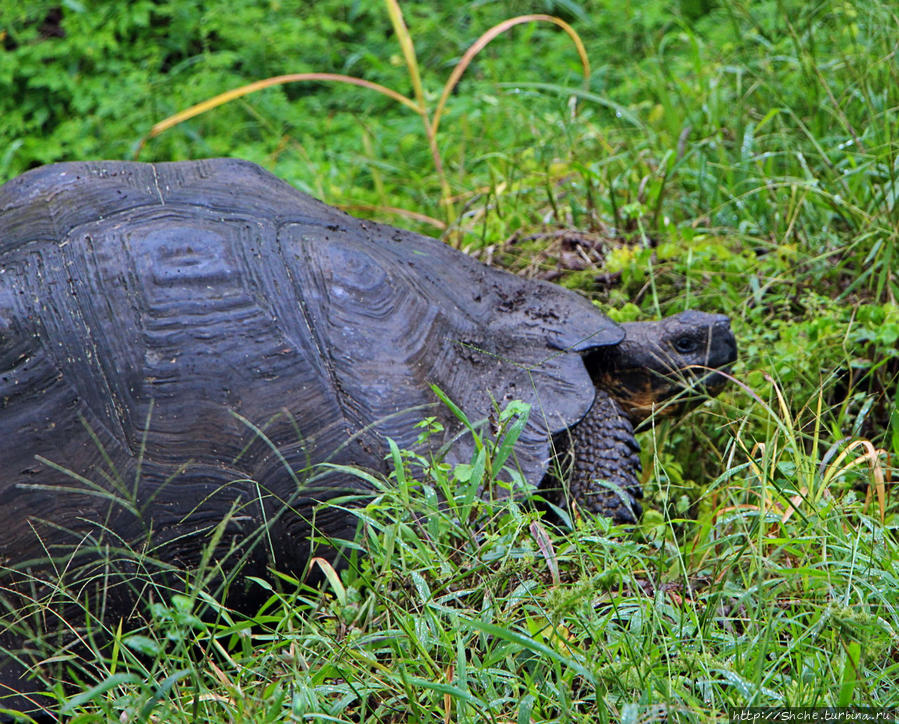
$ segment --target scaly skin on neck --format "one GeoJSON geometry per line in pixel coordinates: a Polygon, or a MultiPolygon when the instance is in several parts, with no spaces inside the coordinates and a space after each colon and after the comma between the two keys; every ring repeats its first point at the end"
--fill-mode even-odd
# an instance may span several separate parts
{"type": "Polygon", "coordinates": [[[641,498],[639,448],[633,429],[651,414],[681,414],[720,390],[727,378],[713,370],[726,370],[736,358],[736,344],[727,317],[689,311],[658,321],[625,324],[626,337],[620,344],[595,350],[586,355],[585,362],[596,386],[596,400],[581,422],[555,439],[557,472],[547,476],[551,483],[540,486],[550,492],[559,490],[558,475],[564,480],[565,498],[583,509],[613,518],[617,522],[635,522],[643,510],[637,500],[641,498]]]}

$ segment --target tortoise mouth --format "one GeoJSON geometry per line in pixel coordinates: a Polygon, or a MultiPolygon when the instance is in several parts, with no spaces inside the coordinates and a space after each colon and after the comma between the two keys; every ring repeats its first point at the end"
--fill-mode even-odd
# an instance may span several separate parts
{"type": "Polygon", "coordinates": [[[705,366],[694,366],[666,375],[660,374],[648,374],[645,369],[616,370],[613,374],[605,374],[599,382],[617,401],[635,424],[641,423],[651,415],[658,417],[676,416],[687,412],[703,402],[719,394],[729,381],[730,365],[725,367],[710,369],[705,366]]]}
{"type": "Polygon", "coordinates": [[[719,394],[726,385],[730,379],[732,365],[728,365],[718,368],[706,371],[695,376],[687,389],[694,390],[701,389],[707,396],[715,396],[719,394]]]}

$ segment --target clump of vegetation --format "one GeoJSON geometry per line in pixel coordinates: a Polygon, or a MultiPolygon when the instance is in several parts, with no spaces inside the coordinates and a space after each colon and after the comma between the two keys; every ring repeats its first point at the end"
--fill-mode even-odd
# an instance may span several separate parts
{"type": "MultiPolygon", "coordinates": [[[[349,566],[341,575],[322,558],[311,561],[323,584],[314,588],[286,576],[250,581],[266,600],[254,616],[238,616],[209,595],[193,576],[185,592],[151,604],[143,630],[109,632],[113,647],[61,656],[78,681],[101,680],[67,702],[65,712],[131,721],[277,721],[322,718],[332,721],[572,721],[709,720],[732,706],[888,704],[894,694],[896,632],[895,577],[896,540],[866,511],[864,496],[831,495],[827,488],[853,469],[835,460],[813,491],[789,490],[806,458],[798,451],[745,450],[736,439],[725,474],[710,487],[715,511],[693,520],[653,516],[636,529],[560,512],[555,528],[532,505],[509,496],[484,494],[509,460],[510,443],[528,410],[515,404],[500,415],[497,439],[479,439],[476,460],[456,468],[393,448],[394,471],[370,504],[358,511],[360,535],[348,551],[349,566]]],[[[770,410],[772,425],[785,428],[776,410],[770,410]]]]}
{"type": "MultiPolygon", "coordinates": [[[[570,36],[548,22],[519,24],[478,52],[443,107],[438,134],[421,134],[421,119],[387,97],[333,84],[276,85],[217,107],[145,140],[140,159],[161,161],[219,155],[248,157],[326,201],[429,233],[454,233],[463,248],[482,259],[578,288],[622,322],[692,308],[730,314],[741,346],[734,385],[683,423],[651,422],[642,435],[649,511],[633,531],[564,514],[553,525],[522,502],[479,499],[498,448],[461,470],[395,453],[395,477],[360,515],[362,556],[341,574],[321,563],[323,587],[256,581],[269,600],[254,617],[239,617],[202,592],[155,602],[146,630],[111,635],[115,648],[97,651],[82,693],[66,705],[77,720],[124,715],[128,720],[251,719],[566,721],[708,720],[734,705],[897,706],[897,507],[891,484],[899,442],[896,278],[899,71],[894,61],[899,20],[891,3],[768,1],[607,3],[534,2],[513,10],[559,16],[583,42],[591,67],[588,86],[570,36]]],[[[290,72],[359,76],[435,108],[447,78],[479,36],[513,15],[506,3],[401,3],[421,82],[417,84],[389,11],[381,2],[325,0],[303,10],[277,2],[138,2],[119,9],[0,0],[0,88],[0,179],[58,159],[131,158],[159,121],[230,89],[290,72]]]]}

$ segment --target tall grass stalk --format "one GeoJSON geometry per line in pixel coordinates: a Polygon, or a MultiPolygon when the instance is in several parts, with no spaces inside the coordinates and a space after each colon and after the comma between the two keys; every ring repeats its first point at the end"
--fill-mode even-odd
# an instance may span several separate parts
{"type": "Polygon", "coordinates": [[[135,155],[137,159],[146,141],[185,121],[244,96],[271,87],[288,83],[305,82],[329,82],[353,85],[380,93],[411,109],[420,117],[434,167],[440,182],[443,205],[448,222],[452,222],[456,215],[453,202],[453,194],[448,182],[438,144],[438,131],[440,120],[449,97],[475,56],[496,37],[517,25],[533,22],[548,22],[561,28],[572,39],[582,64],[585,83],[590,79],[590,64],[584,44],[574,29],[567,23],[559,18],[543,14],[529,14],[508,19],[488,30],[475,41],[456,65],[444,85],[438,102],[432,114],[425,96],[412,38],[404,19],[398,0],[385,0],[389,16],[402,51],[415,98],[410,98],[394,90],[358,77],[331,73],[308,73],[288,74],[265,79],[225,92],[156,123],[136,148],[135,155]]]}

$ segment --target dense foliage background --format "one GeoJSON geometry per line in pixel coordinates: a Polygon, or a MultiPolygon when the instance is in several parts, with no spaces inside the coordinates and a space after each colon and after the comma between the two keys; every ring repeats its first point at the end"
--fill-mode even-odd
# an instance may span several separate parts
{"type": "Polygon", "coordinates": [[[548,13],[570,22],[586,46],[592,68],[587,83],[571,38],[549,22],[517,26],[479,53],[450,98],[437,137],[452,203],[447,201],[418,115],[382,94],[329,82],[283,84],[243,97],[149,138],[154,123],[214,95],[269,76],[314,71],[355,75],[412,96],[412,80],[381,0],[53,2],[0,1],[0,182],[45,162],[104,158],[162,161],[225,155],[257,161],[299,188],[354,212],[447,238],[479,258],[580,289],[619,320],[653,317],[690,307],[730,314],[742,348],[735,386],[677,427],[661,421],[642,436],[649,510],[637,532],[575,521],[548,542],[535,532],[533,512],[515,506],[442,519],[430,535],[448,554],[440,561],[415,542],[415,504],[388,491],[367,522],[371,558],[324,590],[274,597],[267,615],[239,630],[270,633],[258,640],[190,618],[196,595],[157,609],[155,627],[129,648],[158,658],[129,660],[136,674],[126,679],[101,657],[87,668],[104,684],[77,702],[83,715],[190,717],[203,690],[206,716],[296,717],[325,713],[337,720],[565,720],[575,717],[644,722],[667,715],[698,720],[720,716],[729,705],[897,705],[897,507],[891,492],[892,456],[899,452],[897,263],[899,146],[899,19],[893,3],[832,0],[691,0],[402,3],[429,104],[434,104],[450,71],[477,37],[502,20],[525,12],[548,13]],[[218,662],[210,669],[190,654],[198,646],[218,662]]]}

